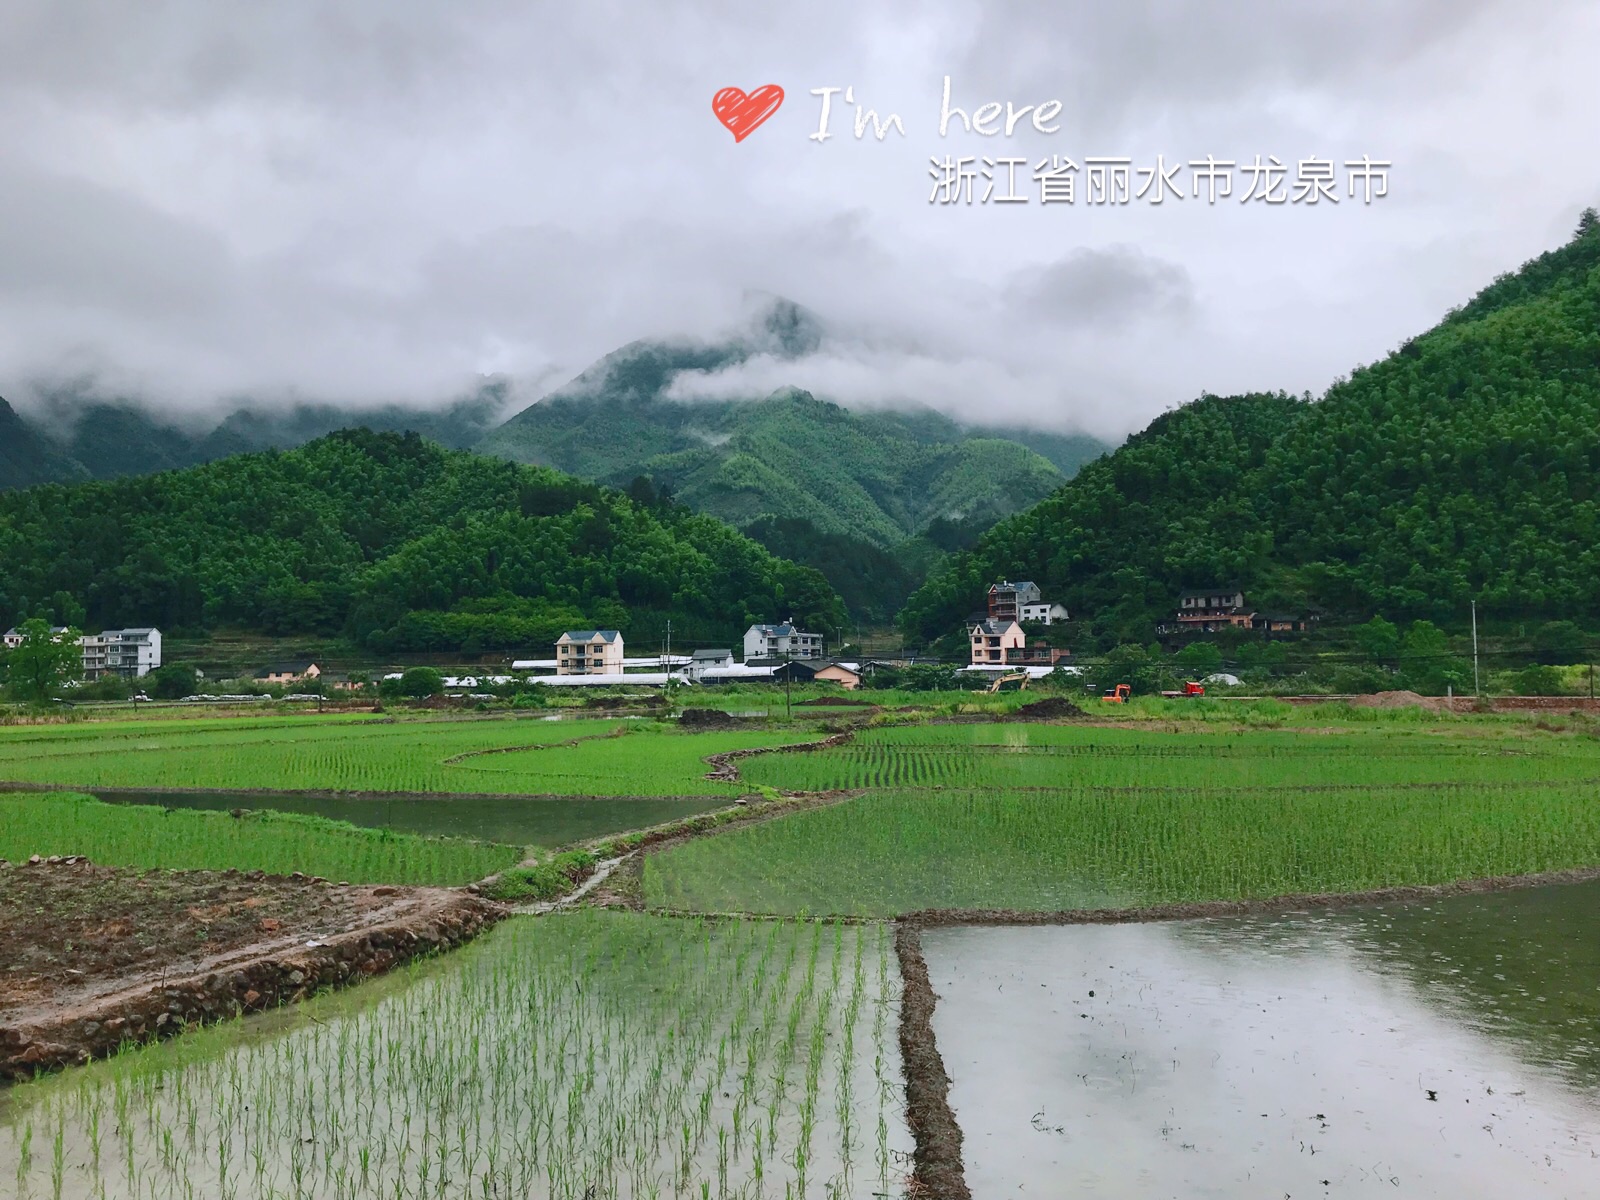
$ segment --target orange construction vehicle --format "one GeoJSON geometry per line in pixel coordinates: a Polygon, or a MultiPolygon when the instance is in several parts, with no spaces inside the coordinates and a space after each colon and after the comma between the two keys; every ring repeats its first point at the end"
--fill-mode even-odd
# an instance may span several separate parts
{"type": "Polygon", "coordinates": [[[1131,686],[1126,683],[1121,683],[1105,692],[1102,697],[1102,702],[1113,703],[1126,703],[1131,693],[1131,686]]]}
{"type": "Polygon", "coordinates": [[[1190,681],[1185,683],[1181,691],[1162,691],[1162,696],[1166,698],[1194,698],[1203,697],[1205,693],[1205,687],[1198,682],[1190,681]]]}

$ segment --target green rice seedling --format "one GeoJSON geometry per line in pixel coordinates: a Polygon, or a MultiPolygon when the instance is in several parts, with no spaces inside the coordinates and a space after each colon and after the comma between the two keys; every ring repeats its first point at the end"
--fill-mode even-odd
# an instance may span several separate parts
{"type": "Polygon", "coordinates": [[[626,720],[547,721],[510,718],[479,720],[443,719],[378,722],[341,716],[245,720],[113,721],[64,726],[0,728],[0,781],[58,784],[66,788],[171,788],[309,790],[349,793],[577,794],[650,796],[735,793],[736,786],[705,780],[707,754],[815,740],[816,734],[793,730],[690,733],[626,720]]]}
{"type": "Polygon", "coordinates": [[[396,1197],[484,1195],[662,1197],[848,1194],[849,1148],[834,1096],[875,1097],[868,1116],[906,1143],[898,1096],[874,1087],[872,1054],[834,1054],[841,1013],[895,1001],[853,964],[885,954],[886,933],[873,927],[826,931],[764,923],[697,923],[584,911],[509,922],[459,954],[344,993],[312,1000],[293,1016],[233,1022],[14,1090],[0,1121],[0,1161],[18,1161],[18,1192],[43,1192],[59,1178],[64,1196],[111,1194],[142,1200],[178,1195],[396,1197]],[[785,1088],[778,1074],[767,1015],[793,1012],[807,1077],[806,1086],[785,1088]],[[776,1110],[771,1139],[752,1137],[737,1102],[745,1093],[776,1110]],[[120,1134],[92,1153],[90,1130],[114,1122],[120,1134]],[[55,1141],[49,1162],[32,1152],[34,1128],[55,1141]]]}
{"type": "Polygon", "coordinates": [[[676,909],[883,916],[926,908],[1009,908],[1040,911],[1367,890],[1600,864],[1600,809],[1588,784],[1550,781],[1521,784],[1475,783],[1357,788],[1225,788],[883,791],[675,847],[645,859],[644,892],[647,903],[676,909]]]}
{"type": "Polygon", "coordinates": [[[260,870],[281,875],[297,872],[357,882],[453,885],[470,883],[521,859],[522,848],[451,838],[429,838],[383,830],[364,829],[320,818],[263,811],[236,818],[227,813],[199,810],[166,810],[156,806],[107,804],[86,796],[49,793],[0,793],[0,856],[18,862],[32,855],[83,854],[99,864],[147,868],[260,870]]]}
{"type": "Polygon", "coordinates": [[[1442,733],[1409,727],[1304,733],[1284,731],[1170,732],[1085,725],[1017,724],[891,726],[864,732],[848,744],[822,751],[765,755],[746,761],[741,774],[753,784],[803,790],[880,788],[1175,787],[1379,786],[1406,783],[1514,783],[1559,780],[1600,780],[1600,744],[1581,738],[1531,738],[1517,729],[1442,733]]]}

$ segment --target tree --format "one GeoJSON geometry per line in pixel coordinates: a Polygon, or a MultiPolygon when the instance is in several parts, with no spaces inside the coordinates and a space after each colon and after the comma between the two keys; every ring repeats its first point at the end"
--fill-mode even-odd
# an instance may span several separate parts
{"type": "Polygon", "coordinates": [[[24,622],[19,628],[22,641],[7,657],[7,678],[12,691],[23,699],[43,701],[64,684],[80,677],[82,660],[78,632],[70,628],[63,633],[55,634],[44,620],[36,619],[24,622]]]}
{"type": "Polygon", "coordinates": [[[1546,665],[1533,665],[1513,674],[1509,679],[1517,695],[1554,696],[1562,694],[1565,690],[1561,673],[1555,667],[1546,665]]]}
{"type": "Polygon", "coordinates": [[[1129,684],[1134,694],[1145,694],[1160,691],[1166,675],[1165,664],[1145,647],[1137,644],[1125,643],[1115,647],[1089,669],[1089,679],[1094,689],[1103,693],[1122,683],[1129,684]]]}
{"type": "Polygon", "coordinates": [[[403,696],[420,699],[438,695],[443,692],[443,677],[439,671],[431,667],[419,666],[406,669],[399,681],[399,691],[403,696]]]}
{"type": "Polygon", "coordinates": [[[1533,644],[1538,662],[1549,665],[1568,665],[1587,661],[1588,640],[1583,630],[1576,623],[1569,620],[1558,620],[1545,623],[1534,635],[1533,644]]]}
{"type": "Polygon", "coordinates": [[[1574,241],[1593,235],[1600,226],[1600,214],[1594,206],[1584,208],[1580,214],[1574,237],[1574,241]]]}
{"type": "Polygon", "coordinates": [[[1449,688],[1460,690],[1470,685],[1471,672],[1461,660],[1450,655],[1447,635],[1431,621],[1419,620],[1412,623],[1403,638],[1400,651],[1401,670],[1405,681],[1414,690],[1429,694],[1441,694],[1449,688]]]}
{"type": "Polygon", "coordinates": [[[918,664],[907,667],[901,674],[898,685],[902,689],[912,691],[948,691],[961,689],[964,685],[958,668],[942,664],[918,664]]]}
{"type": "Polygon", "coordinates": [[[1375,616],[1369,621],[1350,630],[1357,643],[1372,662],[1382,665],[1392,664],[1398,656],[1400,645],[1400,636],[1397,626],[1380,616],[1375,616]]]}
{"type": "Polygon", "coordinates": [[[154,699],[171,700],[180,699],[193,693],[197,677],[193,666],[173,662],[151,671],[142,680],[143,689],[154,699]]]}
{"type": "Polygon", "coordinates": [[[1201,678],[1220,671],[1222,667],[1222,655],[1220,649],[1212,642],[1192,642],[1182,647],[1174,657],[1177,664],[1186,672],[1194,678],[1201,678]]]}

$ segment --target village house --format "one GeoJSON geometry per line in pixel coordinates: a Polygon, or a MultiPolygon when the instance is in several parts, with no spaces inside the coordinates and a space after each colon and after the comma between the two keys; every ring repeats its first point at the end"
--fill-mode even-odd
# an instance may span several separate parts
{"type": "Polygon", "coordinates": [[[80,641],[84,677],[91,681],[110,675],[132,678],[142,677],[161,666],[161,635],[158,629],[141,627],[110,630],[82,637],[80,641]]]}
{"type": "Polygon", "coordinates": [[[320,666],[313,661],[292,661],[270,664],[255,672],[254,679],[258,682],[266,684],[292,684],[319,678],[322,673],[320,666]]]}
{"type": "Polygon", "coordinates": [[[823,635],[797,630],[792,619],[778,624],[758,624],[750,626],[744,637],[744,659],[746,663],[763,658],[790,659],[819,659],[823,657],[823,635]]]}
{"type": "Polygon", "coordinates": [[[575,675],[622,674],[624,670],[624,642],[619,630],[581,630],[564,632],[556,643],[556,672],[558,676],[575,675]]]}
{"type": "Polygon", "coordinates": [[[790,660],[773,668],[771,678],[777,682],[822,682],[837,683],[846,690],[854,690],[860,685],[861,679],[857,664],[815,660],[790,660]]]}
{"type": "Polygon", "coordinates": [[[969,629],[972,665],[1006,665],[1008,651],[1020,650],[1026,645],[1026,639],[1020,625],[1015,619],[1002,620],[990,617],[974,621],[969,629]]]}
{"type": "Polygon", "coordinates": [[[709,671],[721,671],[734,667],[734,657],[731,649],[721,648],[699,649],[693,652],[686,666],[686,675],[692,680],[700,680],[709,671]]]}
{"type": "Polygon", "coordinates": [[[1001,622],[1022,620],[1024,606],[1042,604],[1040,588],[1032,581],[1011,582],[1001,581],[991,586],[988,593],[987,613],[990,619],[1001,622]]]}
{"type": "MultiPolygon", "coordinates": [[[[5,649],[14,650],[21,646],[24,638],[19,629],[13,627],[5,632],[2,638],[5,649]]],[[[66,626],[51,627],[51,634],[53,639],[58,641],[69,631],[66,626]]]]}
{"type": "Polygon", "coordinates": [[[1043,600],[1040,587],[1033,581],[1002,581],[991,586],[988,593],[987,614],[989,618],[1000,621],[1014,620],[1020,622],[1049,624],[1070,619],[1068,610],[1061,604],[1043,600]]]}
{"type": "Polygon", "coordinates": [[[1159,626],[1157,633],[1214,633],[1228,628],[1274,633],[1290,633],[1305,632],[1310,626],[1312,618],[1286,613],[1258,613],[1249,606],[1242,591],[1234,587],[1187,590],[1181,593],[1174,626],[1159,626]]]}
{"type": "Polygon", "coordinates": [[[1226,628],[1251,629],[1255,614],[1246,607],[1244,594],[1237,587],[1217,587],[1204,589],[1189,589],[1181,592],[1176,617],[1176,625],[1179,632],[1202,632],[1213,633],[1226,628]]]}

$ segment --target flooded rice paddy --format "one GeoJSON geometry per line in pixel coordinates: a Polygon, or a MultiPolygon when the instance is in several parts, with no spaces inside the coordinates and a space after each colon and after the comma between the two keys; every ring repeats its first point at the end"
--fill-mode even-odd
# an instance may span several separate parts
{"type": "Polygon", "coordinates": [[[91,792],[108,803],[151,804],[171,809],[263,809],[319,816],[371,828],[384,828],[427,836],[455,836],[515,845],[557,846],[683,818],[727,805],[728,797],[495,797],[464,795],[434,796],[355,797],[232,791],[179,792],[153,791],[91,792]]]}
{"type": "Polygon", "coordinates": [[[61,1197],[375,1197],[748,1198],[854,1197],[895,1191],[908,1150],[897,1052],[898,986],[887,932],[877,928],[686,921],[586,911],[510,921],[458,955],[296,1009],[202,1031],[0,1094],[0,1194],[61,1197]]]}
{"type": "Polygon", "coordinates": [[[1345,911],[1102,927],[957,928],[927,931],[922,945],[938,1000],[933,1024],[952,1085],[950,1101],[964,1134],[966,1177],[975,1197],[1600,1197],[1600,884],[1583,884],[1345,911]]]}

